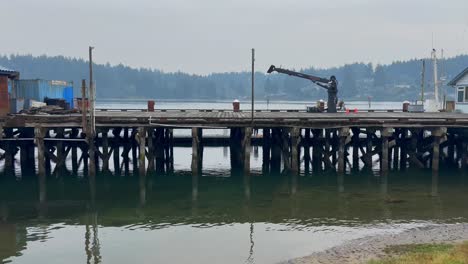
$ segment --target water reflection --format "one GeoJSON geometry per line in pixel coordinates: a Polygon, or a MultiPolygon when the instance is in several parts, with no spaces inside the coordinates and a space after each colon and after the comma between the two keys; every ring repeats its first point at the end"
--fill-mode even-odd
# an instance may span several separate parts
{"type": "MultiPolygon", "coordinates": [[[[418,170],[384,175],[363,172],[341,175],[331,172],[297,176],[273,174],[230,175],[230,171],[219,171],[220,177],[209,175],[192,176],[190,172],[181,172],[169,175],[149,175],[123,177],[106,174],[98,175],[94,178],[69,176],[57,178],[34,179],[37,176],[25,177],[19,181],[4,177],[0,181],[0,256],[4,261],[23,262],[38,258],[35,241],[42,240],[53,249],[62,243],[56,241],[63,234],[84,244],[83,261],[90,263],[108,262],[119,255],[117,241],[142,249],[136,259],[143,261],[151,257],[164,263],[163,257],[156,257],[150,249],[144,250],[147,244],[167,242],[164,248],[175,253],[178,249],[172,246],[191,237],[208,241],[225,238],[233,248],[220,250],[219,254],[232,254],[232,263],[259,263],[279,261],[291,254],[307,254],[306,250],[295,252],[297,247],[320,248],[323,240],[335,243],[351,236],[367,234],[371,226],[391,223],[390,228],[394,228],[394,223],[412,223],[424,221],[448,222],[468,220],[468,212],[465,201],[468,197],[468,187],[463,184],[464,178],[450,171],[437,174],[418,170]],[[264,251],[276,251],[270,256],[262,255],[264,251]],[[103,251],[107,246],[113,250],[103,251]],[[82,231],[74,231],[76,226],[82,231]],[[100,236],[105,231],[106,237],[100,236]]],[[[198,252],[216,254],[195,244],[186,245],[186,256],[193,256],[192,263],[203,263],[204,259],[198,252]]],[[[181,257],[173,256],[173,262],[187,262],[181,257]]]]}
{"type": "Polygon", "coordinates": [[[93,212],[88,214],[86,218],[85,227],[85,249],[87,260],[86,258],[88,264],[93,263],[101,263],[100,244],[99,240],[98,229],[97,212],[93,212]]]}

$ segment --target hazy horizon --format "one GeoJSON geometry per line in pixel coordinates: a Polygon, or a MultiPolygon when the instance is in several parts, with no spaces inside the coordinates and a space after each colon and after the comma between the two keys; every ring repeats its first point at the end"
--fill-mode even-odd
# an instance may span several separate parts
{"type": "Polygon", "coordinates": [[[328,68],[356,62],[383,64],[430,56],[431,48],[444,49],[445,55],[451,57],[461,54],[468,54],[468,18],[465,13],[468,8],[468,1],[453,0],[443,6],[436,0],[395,1],[373,0],[337,0],[333,1],[319,0],[312,1],[302,0],[287,2],[273,0],[239,1],[206,0],[202,1],[174,0],[113,0],[92,1],[86,0],[75,2],[52,0],[19,0],[4,2],[2,6],[7,11],[1,16],[8,26],[8,33],[0,43],[0,54],[26,54],[54,56],[60,55],[86,59],[88,45],[96,46],[94,58],[96,63],[116,65],[120,63],[135,68],[149,68],[169,72],[179,71],[194,74],[202,74],[246,71],[250,70],[251,47],[256,49],[256,64],[259,72],[273,64],[296,69],[311,67],[328,68]]]}
{"type": "MultiPolygon", "coordinates": [[[[175,73],[179,72],[191,75],[206,76],[214,74],[237,73],[251,73],[251,68],[247,69],[238,71],[220,72],[195,73],[178,70],[180,71],[165,71],[161,69],[129,65],[121,63],[102,62],[98,62],[94,61],[94,65],[109,65],[113,67],[121,65],[133,69],[143,69],[155,71],[159,71],[165,73],[175,73]]],[[[414,60],[431,59],[428,55],[427,57],[415,58],[411,58],[404,60],[397,60],[389,62],[390,63],[375,64],[371,62],[359,61],[350,62],[345,64],[338,65],[327,67],[317,67],[313,65],[305,66],[300,68],[296,68],[292,67],[290,68],[296,70],[313,68],[316,70],[329,70],[335,68],[339,68],[343,67],[347,65],[358,63],[369,64],[369,63],[373,64],[373,67],[378,66],[376,65],[387,66],[399,62],[405,62],[414,60]]],[[[1,54],[0,52],[0,56],[5,56],[9,57],[14,56],[31,56],[37,58],[44,56],[51,58],[57,58],[62,57],[72,59],[83,60],[88,63],[88,58],[73,57],[64,55],[56,55],[50,56],[46,54],[34,55],[35,54],[26,53],[22,54],[18,53],[14,54],[1,54]]],[[[446,55],[443,59],[449,59],[461,56],[468,56],[468,53],[463,53],[461,54],[457,54],[448,57],[446,55]]],[[[256,65],[255,72],[266,73],[267,69],[260,68],[256,65]]],[[[275,65],[280,67],[280,64],[275,65]]],[[[16,70],[15,68],[10,70],[16,70]]]]}

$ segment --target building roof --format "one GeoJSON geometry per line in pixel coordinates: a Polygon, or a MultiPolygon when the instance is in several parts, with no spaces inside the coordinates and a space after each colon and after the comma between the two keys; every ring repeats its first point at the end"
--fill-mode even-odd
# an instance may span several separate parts
{"type": "Polygon", "coordinates": [[[0,65],[0,76],[5,76],[5,75],[9,77],[10,78],[19,78],[20,73],[17,71],[11,70],[7,68],[0,65]]]}
{"type": "Polygon", "coordinates": [[[455,86],[459,80],[463,78],[464,76],[468,74],[468,66],[466,69],[459,74],[447,84],[450,86],[455,86]]]}

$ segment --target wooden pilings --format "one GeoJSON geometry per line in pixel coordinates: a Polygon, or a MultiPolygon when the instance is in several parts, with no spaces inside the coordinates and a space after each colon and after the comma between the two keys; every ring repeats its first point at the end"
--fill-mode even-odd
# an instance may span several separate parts
{"type": "Polygon", "coordinates": [[[389,138],[392,134],[392,129],[390,128],[385,128],[383,129],[382,129],[380,133],[381,133],[381,172],[382,174],[386,174],[388,172],[389,168],[389,138]]]}
{"type": "MultiPolygon", "coordinates": [[[[438,171],[445,166],[459,166],[466,170],[467,160],[467,139],[465,134],[450,128],[438,128],[348,127],[323,129],[294,127],[276,127],[263,129],[263,138],[252,135],[253,127],[232,127],[231,132],[231,163],[233,174],[250,174],[251,168],[250,149],[262,144],[262,171],[264,175],[286,173],[294,175],[316,173],[326,170],[335,170],[342,175],[351,170],[355,171],[375,169],[379,166],[383,175],[391,170],[405,170],[409,165],[438,171]],[[374,163],[379,155],[379,163],[374,163]]],[[[95,138],[90,134],[86,134],[79,128],[56,127],[52,129],[37,126],[34,130],[25,128],[17,129],[7,128],[0,131],[0,168],[12,172],[20,154],[22,171],[36,166],[29,166],[35,149],[31,149],[33,136],[37,149],[38,175],[67,175],[71,163],[71,175],[95,177],[101,169],[105,172],[113,171],[114,175],[131,175],[132,166],[135,174],[170,174],[174,169],[174,144],[180,144],[180,139],[174,139],[173,128],[140,126],[135,128],[125,128],[99,127],[95,138]]],[[[191,128],[192,138],[192,172],[196,175],[201,175],[203,160],[203,131],[200,127],[191,128]]]]}
{"type": "Polygon", "coordinates": [[[192,128],[192,158],[191,165],[192,175],[199,175],[200,171],[200,165],[199,161],[200,149],[201,148],[200,143],[201,142],[199,134],[199,129],[197,128],[192,128]]]}
{"type": "Polygon", "coordinates": [[[338,157],[338,168],[337,170],[339,174],[342,174],[346,172],[345,150],[346,146],[346,141],[349,136],[349,128],[341,128],[339,131],[339,138],[338,157]]]}
{"type": "Polygon", "coordinates": [[[300,136],[300,129],[296,127],[295,127],[290,130],[291,141],[291,173],[296,176],[299,172],[300,166],[299,159],[299,155],[298,150],[299,152],[300,136]]]}
{"type": "Polygon", "coordinates": [[[45,185],[46,178],[45,165],[45,148],[44,139],[46,131],[44,128],[40,127],[36,127],[34,131],[35,139],[35,143],[37,147],[38,153],[38,160],[37,158],[38,165],[38,174],[40,190],[39,199],[40,203],[45,202],[46,198],[45,185]]]}

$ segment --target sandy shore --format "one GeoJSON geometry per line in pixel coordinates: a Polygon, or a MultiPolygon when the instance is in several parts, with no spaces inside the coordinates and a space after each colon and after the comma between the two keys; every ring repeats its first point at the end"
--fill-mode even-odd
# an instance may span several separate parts
{"type": "Polygon", "coordinates": [[[455,242],[464,240],[468,240],[468,224],[442,224],[432,225],[410,229],[397,234],[390,234],[371,236],[353,240],[321,252],[317,252],[305,257],[290,260],[282,263],[291,263],[312,264],[319,263],[323,264],[328,263],[365,263],[372,259],[385,257],[384,249],[388,246],[406,244],[429,243],[455,242]]]}

